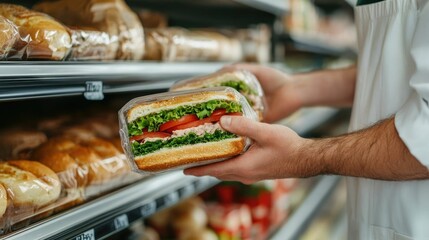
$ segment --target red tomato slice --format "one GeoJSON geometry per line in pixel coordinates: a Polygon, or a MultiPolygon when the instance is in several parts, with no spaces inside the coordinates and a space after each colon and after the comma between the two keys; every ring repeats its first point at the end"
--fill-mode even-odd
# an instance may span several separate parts
{"type": "Polygon", "coordinates": [[[159,130],[159,131],[163,132],[173,127],[191,122],[199,120],[198,119],[198,117],[194,114],[188,114],[176,120],[172,120],[160,125],[159,130]]]}
{"type": "Polygon", "coordinates": [[[171,134],[163,132],[144,132],[143,134],[131,137],[130,136],[130,141],[139,141],[143,140],[147,138],[165,138],[171,136],[171,134]]]}
{"type": "Polygon", "coordinates": [[[206,123],[214,123],[218,122],[223,115],[237,116],[241,116],[243,114],[242,113],[235,113],[229,113],[221,115],[215,115],[213,114],[209,117],[199,120],[176,126],[172,128],[168,129],[168,132],[172,132],[178,130],[182,130],[184,129],[196,127],[202,125],[206,123]]]}
{"type": "Polygon", "coordinates": [[[216,109],[211,115],[211,116],[222,115],[226,114],[226,109],[216,109]]]}

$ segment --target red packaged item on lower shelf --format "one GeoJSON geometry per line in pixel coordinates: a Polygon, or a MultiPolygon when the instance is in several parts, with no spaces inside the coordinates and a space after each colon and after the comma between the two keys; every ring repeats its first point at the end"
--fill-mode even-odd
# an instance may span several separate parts
{"type": "Polygon", "coordinates": [[[215,231],[218,236],[220,240],[237,240],[252,239],[250,234],[251,226],[251,213],[249,207],[243,204],[230,204],[208,203],[207,206],[207,214],[209,218],[209,226],[215,231]]]}

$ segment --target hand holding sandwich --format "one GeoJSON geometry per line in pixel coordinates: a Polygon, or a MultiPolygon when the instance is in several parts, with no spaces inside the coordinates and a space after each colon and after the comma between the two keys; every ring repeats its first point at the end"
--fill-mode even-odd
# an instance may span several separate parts
{"type": "MultiPolygon", "coordinates": [[[[296,177],[307,177],[322,174],[330,174],[386,180],[404,180],[429,179],[428,169],[414,157],[400,138],[396,129],[393,116],[365,129],[336,137],[317,139],[303,139],[290,129],[283,126],[260,123],[240,117],[221,117],[220,123],[223,129],[238,135],[250,137],[254,142],[247,152],[230,160],[185,170],[185,174],[200,176],[208,175],[216,177],[222,180],[238,181],[248,184],[264,179],[270,179],[296,177]]],[[[356,71],[354,67],[336,70],[328,70],[305,74],[295,75],[294,80],[288,81],[286,76],[269,68],[253,65],[244,65],[240,64],[231,67],[250,71],[258,77],[265,92],[268,104],[268,111],[265,117],[266,121],[274,121],[286,116],[292,109],[307,106],[349,106],[353,103],[356,80],[356,71]],[[300,99],[293,103],[289,103],[283,95],[289,92],[300,99]]]]}
{"type": "Polygon", "coordinates": [[[227,67],[221,70],[245,70],[254,74],[259,81],[264,91],[267,105],[267,109],[265,112],[264,121],[269,122],[277,121],[288,116],[300,108],[302,104],[301,101],[301,96],[298,95],[299,91],[296,90],[295,85],[296,77],[287,74],[272,68],[264,66],[252,64],[235,64],[227,67]]]}
{"type": "Polygon", "coordinates": [[[315,166],[313,162],[309,158],[305,163],[299,156],[307,144],[311,144],[312,140],[302,138],[290,129],[284,126],[257,122],[244,117],[233,116],[235,117],[223,116],[220,122],[222,128],[237,135],[250,137],[254,142],[248,151],[244,154],[229,160],[208,165],[187,169],[185,170],[185,174],[199,176],[210,175],[222,180],[239,181],[248,184],[265,179],[271,179],[293,177],[308,177],[320,174],[321,166],[315,166]]]}

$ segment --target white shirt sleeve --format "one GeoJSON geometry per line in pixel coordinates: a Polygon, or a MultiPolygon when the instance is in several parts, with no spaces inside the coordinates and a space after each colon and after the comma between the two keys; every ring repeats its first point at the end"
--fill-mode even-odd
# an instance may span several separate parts
{"type": "Polygon", "coordinates": [[[422,164],[429,168],[429,29],[428,25],[429,21],[429,5],[426,0],[423,2],[416,29],[414,38],[411,49],[411,53],[416,65],[416,70],[410,81],[410,86],[414,89],[413,93],[404,105],[395,116],[395,125],[400,137],[408,148],[413,156],[417,158],[422,164]]]}

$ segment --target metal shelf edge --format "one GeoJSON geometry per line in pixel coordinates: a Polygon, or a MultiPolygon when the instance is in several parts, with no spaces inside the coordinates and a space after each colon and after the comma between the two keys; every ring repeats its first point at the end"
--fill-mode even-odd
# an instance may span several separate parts
{"type": "Polygon", "coordinates": [[[186,176],[181,172],[173,172],[153,177],[123,188],[94,200],[42,221],[31,225],[25,228],[4,236],[1,238],[14,239],[45,239],[50,238],[54,239],[61,238],[63,232],[75,232],[80,229],[86,229],[82,224],[109,212],[109,216],[117,216],[123,214],[123,212],[115,212],[116,209],[120,209],[121,206],[126,206],[133,205],[142,206],[150,201],[154,201],[161,196],[171,194],[172,188],[177,189],[186,186],[196,181],[200,181],[201,189],[195,189],[195,193],[213,186],[218,181],[208,177],[198,178],[186,176]]]}

